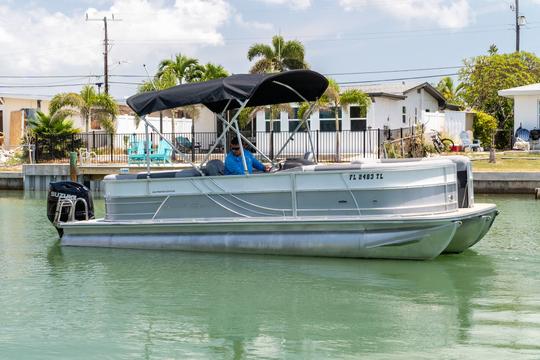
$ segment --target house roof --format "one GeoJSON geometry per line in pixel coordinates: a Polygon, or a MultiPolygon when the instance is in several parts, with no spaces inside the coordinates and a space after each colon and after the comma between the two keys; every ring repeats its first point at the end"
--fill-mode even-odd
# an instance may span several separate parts
{"type": "Polygon", "coordinates": [[[0,97],[3,98],[15,99],[36,100],[51,100],[53,96],[49,95],[38,95],[26,94],[6,93],[0,93],[0,97]]]}
{"type": "Polygon", "coordinates": [[[537,83],[533,84],[517,87],[501,90],[497,91],[499,95],[504,97],[513,98],[514,96],[523,95],[540,95],[540,83],[537,83]]]}
{"type": "Polygon", "coordinates": [[[399,83],[371,84],[347,87],[361,90],[368,94],[371,97],[386,97],[393,98],[397,100],[405,99],[408,93],[415,90],[423,89],[437,100],[440,106],[442,107],[446,106],[446,100],[442,94],[433,86],[427,82],[401,82],[399,83]]]}

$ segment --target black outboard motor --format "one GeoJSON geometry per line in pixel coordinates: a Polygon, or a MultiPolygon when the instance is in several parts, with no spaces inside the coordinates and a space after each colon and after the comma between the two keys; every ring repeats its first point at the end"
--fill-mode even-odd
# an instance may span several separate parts
{"type": "MultiPolygon", "coordinates": [[[[54,225],[55,216],[58,202],[62,199],[69,199],[74,202],[78,199],[85,199],[87,206],[87,210],[82,201],[76,201],[74,217],[75,220],[86,220],[86,211],[88,211],[88,219],[94,219],[94,210],[92,197],[88,188],[81,184],[69,181],[50,182],[47,203],[47,217],[54,225]]],[[[59,220],[64,221],[68,220],[70,210],[69,207],[64,207],[59,220]]],[[[62,237],[62,229],[57,229],[62,237]]]]}

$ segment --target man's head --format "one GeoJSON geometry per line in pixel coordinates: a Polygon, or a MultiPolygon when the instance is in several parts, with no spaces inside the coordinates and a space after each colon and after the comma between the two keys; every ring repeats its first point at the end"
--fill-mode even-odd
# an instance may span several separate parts
{"type": "Polygon", "coordinates": [[[237,155],[237,156],[241,154],[241,151],[238,139],[236,137],[232,139],[230,144],[231,152],[232,150],[234,154],[237,155]]]}

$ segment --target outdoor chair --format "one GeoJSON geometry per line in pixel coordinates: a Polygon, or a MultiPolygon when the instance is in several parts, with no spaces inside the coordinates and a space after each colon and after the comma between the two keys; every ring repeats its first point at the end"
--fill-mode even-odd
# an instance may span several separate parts
{"type": "Polygon", "coordinates": [[[192,150],[193,149],[200,149],[201,147],[200,143],[196,142],[194,145],[191,140],[190,141],[187,137],[181,136],[176,136],[176,141],[178,149],[182,152],[187,152],[192,150]]]}
{"type": "Polygon", "coordinates": [[[133,134],[132,136],[129,144],[128,151],[128,156],[131,155],[136,155],[138,151],[138,148],[140,141],[137,140],[133,134]]]}
{"type": "Polygon", "coordinates": [[[83,165],[89,162],[93,159],[95,159],[97,158],[97,154],[93,151],[89,151],[84,147],[78,149],[79,157],[81,165],[83,165]]]}
{"type": "Polygon", "coordinates": [[[128,165],[135,164],[139,164],[143,163],[146,159],[145,146],[146,141],[139,141],[137,142],[136,143],[136,147],[133,148],[135,149],[128,149],[128,165]]]}
{"type": "Polygon", "coordinates": [[[462,131],[460,134],[460,138],[462,143],[463,149],[464,150],[469,149],[472,151],[481,151],[481,145],[479,140],[475,139],[471,141],[471,137],[467,131],[462,131]]]}
{"type": "Polygon", "coordinates": [[[156,153],[150,155],[150,159],[152,163],[156,162],[160,164],[171,163],[172,148],[169,144],[169,143],[162,139],[159,143],[158,148],[156,153]]]}

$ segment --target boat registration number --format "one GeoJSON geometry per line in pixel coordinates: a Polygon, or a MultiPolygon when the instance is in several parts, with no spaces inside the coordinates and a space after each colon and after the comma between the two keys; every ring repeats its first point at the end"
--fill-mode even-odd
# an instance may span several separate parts
{"type": "Polygon", "coordinates": [[[373,180],[382,180],[383,178],[383,173],[358,173],[354,174],[349,174],[349,181],[354,181],[373,180]]]}

